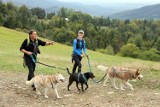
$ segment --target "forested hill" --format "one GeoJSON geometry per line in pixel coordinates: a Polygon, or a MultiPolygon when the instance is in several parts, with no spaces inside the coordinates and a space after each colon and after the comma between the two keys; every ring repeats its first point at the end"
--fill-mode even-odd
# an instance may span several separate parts
{"type": "Polygon", "coordinates": [[[110,16],[111,18],[124,19],[159,19],[160,17],[160,4],[154,4],[156,5],[151,5],[142,7],[137,9],[127,11],[114,14],[110,16]]]}
{"type": "Polygon", "coordinates": [[[4,3],[5,1],[5,3],[9,1],[10,2],[11,2],[16,5],[20,6],[25,5],[31,8],[35,7],[39,7],[43,8],[48,12],[56,12],[62,7],[73,9],[77,11],[81,11],[89,14],[95,16],[107,16],[114,13],[116,11],[113,9],[107,8],[95,5],[87,5],[76,2],[77,3],[73,2],[68,2],[70,3],[64,2],[60,2],[56,0],[3,0],[4,3]]]}
{"type": "Polygon", "coordinates": [[[106,54],[118,55],[149,60],[160,61],[160,54],[159,56],[160,48],[160,20],[126,20],[122,21],[122,20],[113,19],[102,17],[93,17],[87,14],[83,13],[79,11],[71,11],[70,9],[62,8],[56,13],[47,13],[41,8],[33,8],[31,9],[25,6],[17,7],[10,3],[5,4],[0,1],[0,26],[2,26],[20,31],[23,31],[27,33],[32,29],[36,30],[39,36],[50,39],[57,42],[68,45],[72,45],[73,41],[77,36],[78,29],[83,29],[85,32],[85,37],[86,43],[88,48],[95,51],[99,51],[106,54]],[[65,20],[67,16],[68,20],[65,20]]]}

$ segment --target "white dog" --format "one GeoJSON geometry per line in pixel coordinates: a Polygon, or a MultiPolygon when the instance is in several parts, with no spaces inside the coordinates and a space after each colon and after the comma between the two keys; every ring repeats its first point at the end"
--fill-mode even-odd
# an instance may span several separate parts
{"type": "Polygon", "coordinates": [[[96,67],[102,71],[105,71],[107,73],[107,77],[104,82],[103,85],[106,86],[106,82],[108,81],[108,77],[110,79],[114,87],[114,88],[119,89],[115,84],[115,78],[118,78],[122,80],[122,82],[120,86],[120,89],[123,90],[124,90],[123,88],[123,84],[125,84],[131,88],[131,90],[134,90],[132,86],[129,82],[129,80],[135,79],[138,78],[139,80],[144,77],[143,76],[142,73],[141,75],[139,69],[130,69],[122,67],[111,67],[111,68],[100,65],[96,67]]]}
{"type": "Polygon", "coordinates": [[[36,76],[29,81],[26,81],[26,84],[32,86],[30,85],[35,85],[36,91],[37,94],[41,95],[40,91],[38,90],[42,85],[45,89],[45,93],[44,91],[45,98],[48,98],[47,94],[48,88],[53,88],[55,91],[57,98],[61,98],[58,93],[57,90],[57,86],[60,81],[63,82],[65,78],[60,74],[56,75],[46,76],[40,75],[36,76]]]}

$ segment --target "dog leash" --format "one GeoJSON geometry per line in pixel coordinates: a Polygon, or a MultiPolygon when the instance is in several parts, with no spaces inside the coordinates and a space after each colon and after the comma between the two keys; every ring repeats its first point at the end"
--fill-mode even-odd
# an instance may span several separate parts
{"type": "Polygon", "coordinates": [[[45,64],[41,62],[37,61],[37,57],[35,53],[32,53],[30,56],[32,60],[35,64],[38,63],[45,66],[52,68],[61,69],[62,70],[66,70],[66,69],[59,67],[53,66],[46,64],[45,64]]]}
{"type": "MultiPolygon", "coordinates": [[[[102,80],[103,82],[103,80],[106,76],[108,74],[106,74],[98,81],[96,81],[93,77],[92,80],[96,83],[100,83],[102,80]]],[[[91,74],[92,72],[92,71],[89,58],[87,55],[88,63],[88,64],[91,74]]]]}
{"type": "MultiPolygon", "coordinates": [[[[36,64],[37,58],[35,54],[34,53],[35,59],[34,59],[33,55],[30,55],[30,56],[33,63],[34,61],[35,67],[36,65],[38,70],[38,66],[36,64]]],[[[44,81],[44,75],[42,71],[40,70],[39,70],[42,77],[43,83],[44,81]]]]}

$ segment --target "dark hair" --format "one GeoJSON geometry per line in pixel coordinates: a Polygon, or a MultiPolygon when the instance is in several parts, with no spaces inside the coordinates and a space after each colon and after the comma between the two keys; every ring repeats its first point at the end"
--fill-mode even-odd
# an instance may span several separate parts
{"type": "Polygon", "coordinates": [[[36,31],[32,30],[29,32],[29,36],[34,32],[36,31]]]}

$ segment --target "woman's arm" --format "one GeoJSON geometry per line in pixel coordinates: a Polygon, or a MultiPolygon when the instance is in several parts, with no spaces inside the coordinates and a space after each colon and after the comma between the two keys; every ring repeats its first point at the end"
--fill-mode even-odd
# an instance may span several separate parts
{"type": "Polygon", "coordinates": [[[46,42],[45,46],[49,45],[53,45],[55,43],[52,41],[48,41],[50,42],[46,42]]]}

